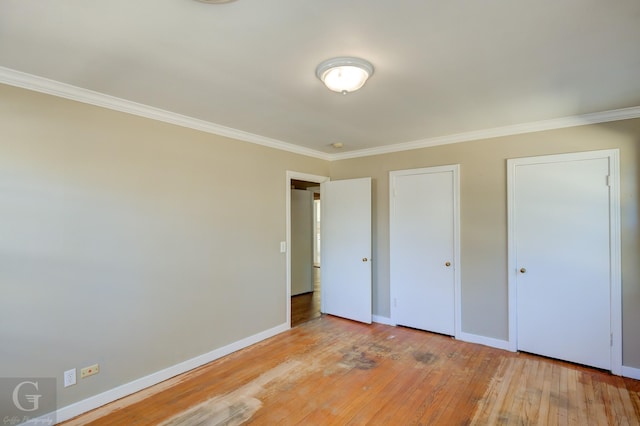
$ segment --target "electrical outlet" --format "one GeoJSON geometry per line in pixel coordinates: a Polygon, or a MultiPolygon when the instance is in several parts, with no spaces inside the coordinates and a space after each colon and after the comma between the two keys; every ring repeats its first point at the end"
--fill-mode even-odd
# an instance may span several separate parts
{"type": "Polygon", "coordinates": [[[99,364],[95,364],[81,369],[81,378],[85,378],[99,373],[100,369],[99,368],[99,364]]]}
{"type": "Polygon", "coordinates": [[[64,372],[64,387],[68,387],[76,384],[76,369],[74,368],[75,369],[68,370],[64,372]]]}

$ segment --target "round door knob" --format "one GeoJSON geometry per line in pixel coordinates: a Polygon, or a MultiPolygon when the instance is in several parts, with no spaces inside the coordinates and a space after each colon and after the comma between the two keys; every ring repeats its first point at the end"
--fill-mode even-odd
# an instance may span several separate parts
{"type": "Polygon", "coordinates": [[[447,261],[445,264],[446,267],[450,267],[451,266],[451,262],[447,261]]]}
{"type": "Polygon", "coordinates": [[[369,260],[365,257],[363,258],[362,259],[363,262],[367,262],[369,260]]]}
{"type": "Polygon", "coordinates": [[[520,273],[524,273],[522,274],[526,273],[526,268],[521,268],[520,271],[520,273]]]}

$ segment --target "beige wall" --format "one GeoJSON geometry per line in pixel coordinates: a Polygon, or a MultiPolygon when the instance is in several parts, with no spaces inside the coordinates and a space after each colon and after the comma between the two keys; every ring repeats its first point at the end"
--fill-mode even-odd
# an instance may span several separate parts
{"type": "Polygon", "coordinates": [[[60,408],[286,322],[286,290],[285,255],[279,252],[279,242],[285,240],[286,169],[328,176],[328,162],[234,140],[16,88],[0,85],[0,310],[0,376],[58,377],[60,408]],[[67,389],[61,389],[62,371],[99,363],[102,372],[67,389]]]}
{"type": "Polygon", "coordinates": [[[448,164],[461,164],[463,331],[500,339],[507,339],[507,313],[506,158],[609,148],[621,149],[624,322],[624,364],[640,368],[640,290],[638,208],[640,181],[640,119],[450,145],[331,163],[11,87],[0,86],[0,376],[54,376],[59,378],[59,406],[65,406],[286,322],[285,256],[279,252],[279,242],[285,239],[285,170],[292,170],[340,179],[373,176],[374,270],[374,314],[389,317],[388,171],[448,164]],[[62,371],[100,362],[102,373],[67,389],[61,389],[62,371]]]}
{"type": "Polygon", "coordinates": [[[388,171],[452,164],[461,164],[461,244],[462,330],[469,333],[506,340],[508,336],[507,281],[507,227],[506,160],[510,158],[601,149],[620,148],[621,158],[623,321],[623,364],[629,366],[640,367],[640,298],[640,231],[638,221],[640,182],[640,119],[519,135],[332,162],[330,175],[333,180],[371,176],[374,180],[373,204],[374,208],[374,274],[374,313],[389,317],[389,206],[388,171]]]}

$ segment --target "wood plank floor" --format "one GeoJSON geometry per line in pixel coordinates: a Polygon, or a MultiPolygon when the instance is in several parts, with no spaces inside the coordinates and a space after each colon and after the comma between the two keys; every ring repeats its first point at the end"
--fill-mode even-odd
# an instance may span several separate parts
{"type": "Polygon", "coordinates": [[[322,316],[265,341],[67,422],[66,425],[228,425],[241,424],[266,425],[529,425],[640,425],[640,382],[615,376],[602,371],[522,353],[514,353],[458,341],[448,337],[401,327],[392,327],[379,324],[365,325],[329,316],[322,316]]]}
{"type": "Polygon", "coordinates": [[[312,319],[320,317],[321,301],[320,268],[313,266],[314,291],[307,293],[294,296],[291,297],[291,326],[294,327],[312,319]]]}

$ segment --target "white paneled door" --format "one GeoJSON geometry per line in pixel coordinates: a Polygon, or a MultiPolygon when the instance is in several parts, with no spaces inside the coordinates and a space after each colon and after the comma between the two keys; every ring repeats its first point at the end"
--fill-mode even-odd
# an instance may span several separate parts
{"type": "Polygon", "coordinates": [[[517,322],[517,349],[605,369],[611,369],[613,337],[612,305],[621,301],[612,299],[612,279],[615,275],[611,256],[615,245],[611,225],[618,222],[611,204],[613,196],[612,157],[598,152],[510,160],[510,241],[512,258],[509,264],[515,281],[517,322]]]}
{"type": "Polygon", "coordinates": [[[455,336],[456,324],[456,270],[459,266],[457,252],[458,206],[458,166],[444,166],[413,170],[390,172],[390,253],[391,307],[392,321],[397,324],[455,336]]]}
{"type": "Polygon", "coordinates": [[[371,250],[371,178],[361,178],[326,182],[321,185],[322,212],[321,245],[322,271],[322,298],[323,312],[330,314],[370,324],[372,320],[371,250]]]}

